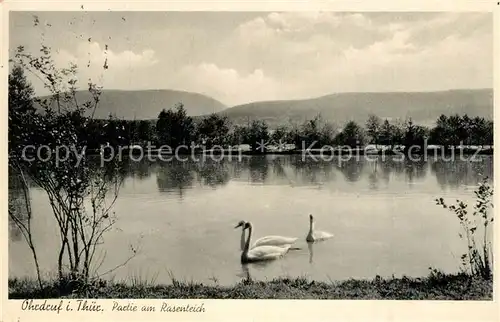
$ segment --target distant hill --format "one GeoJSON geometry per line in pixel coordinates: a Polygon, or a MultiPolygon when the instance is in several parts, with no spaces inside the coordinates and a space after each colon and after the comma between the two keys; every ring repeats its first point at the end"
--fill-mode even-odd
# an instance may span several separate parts
{"type": "MultiPolygon", "coordinates": [[[[169,90],[139,90],[135,91],[113,90],[103,90],[100,104],[95,114],[95,118],[108,118],[110,113],[121,119],[155,119],[163,108],[172,108],[179,103],[183,103],[188,114],[198,120],[204,116],[215,112],[227,116],[234,124],[245,124],[249,121],[256,119],[265,120],[271,127],[292,122],[301,123],[307,119],[311,119],[320,113],[322,118],[340,125],[349,120],[353,120],[361,124],[365,122],[369,114],[374,114],[382,118],[395,119],[404,119],[410,116],[417,124],[432,125],[439,115],[465,114],[493,119],[493,89],[480,89],[478,90],[455,90],[432,92],[338,93],[310,99],[254,102],[228,108],[220,102],[210,97],[197,93],[169,90]]],[[[77,92],[77,101],[82,102],[90,98],[90,94],[86,91],[77,92]]]]}
{"type": "Polygon", "coordinates": [[[433,124],[439,115],[465,114],[493,119],[493,89],[480,89],[478,90],[454,90],[434,92],[395,92],[373,93],[342,93],[329,95],[316,98],[299,100],[273,101],[255,102],[237,106],[225,110],[220,113],[227,116],[234,124],[245,124],[250,120],[258,119],[265,120],[271,127],[292,122],[302,123],[306,119],[310,119],[320,113],[322,118],[340,125],[349,120],[353,120],[361,124],[365,122],[369,114],[374,114],[382,118],[395,119],[404,119],[410,116],[417,124],[429,125],[433,124]]]}
{"type": "MultiPolygon", "coordinates": [[[[188,115],[193,116],[203,115],[221,111],[227,107],[217,100],[201,94],[181,91],[169,90],[138,90],[134,91],[116,90],[103,90],[101,97],[101,101],[95,113],[95,118],[108,118],[110,113],[120,119],[156,119],[163,108],[167,109],[175,107],[179,103],[183,103],[188,115]]],[[[91,98],[89,91],[79,91],[77,94],[77,100],[82,103],[91,98]]]]}

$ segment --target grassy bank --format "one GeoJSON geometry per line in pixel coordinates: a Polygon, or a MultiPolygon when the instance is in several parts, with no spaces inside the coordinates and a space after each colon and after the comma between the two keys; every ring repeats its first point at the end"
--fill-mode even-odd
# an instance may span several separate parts
{"type": "Polygon", "coordinates": [[[9,299],[44,298],[57,298],[61,297],[82,298],[163,298],[190,299],[194,298],[223,299],[369,299],[432,300],[492,300],[493,287],[492,282],[465,274],[450,274],[432,273],[428,276],[421,278],[393,278],[385,279],[378,277],[372,280],[356,280],[352,279],[338,282],[322,282],[312,281],[305,278],[280,278],[265,282],[244,280],[232,286],[223,286],[215,284],[207,285],[200,283],[174,281],[167,285],[153,285],[152,283],[133,281],[129,283],[99,281],[88,285],[81,285],[77,287],[67,287],[61,291],[54,283],[47,283],[47,287],[42,291],[38,290],[36,281],[27,279],[9,279],[9,299]]]}

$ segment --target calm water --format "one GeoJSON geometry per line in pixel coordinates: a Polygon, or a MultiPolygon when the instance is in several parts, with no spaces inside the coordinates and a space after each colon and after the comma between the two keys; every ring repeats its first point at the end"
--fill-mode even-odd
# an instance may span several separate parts
{"type": "MultiPolygon", "coordinates": [[[[330,162],[301,161],[301,156],[259,156],[230,161],[195,163],[129,163],[121,173],[125,178],[115,209],[119,218],[116,228],[105,237],[105,261],[100,270],[105,271],[125,261],[130,255],[130,244],[139,249],[138,255],[124,267],[113,273],[116,279],[137,276],[167,283],[171,281],[170,273],[178,279],[211,282],[214,277],[222,284],[234,283],[248,274],[253,278],[266,280],[278,276],[306,276],[319,280],[357,278],[372,278],[376,275],[387,276],[425,276],[430,266],[449,272],[457,271],[464,244],[458,237],[459,225],[452,214],[435,205],[435,197],[472,200],[472,191],[484,175],[492,178],[493,160],[489,156],[473,162],[458,161],[398,162],[393,160],[330,162]],[[240,231],[232,228],[241,220],[251,221],[254,226],[254,238],[273,234],[299,237],[298,250],[291,252],[283,259],[267,263],[244,266],[240,264],[240,231]],[[309,246],[305,242],[309,212],[316,216],[316,229],[335,233],[334,239],[309,246]]],[[[32,188],[35,235],[42,267],[46,272],[55,271],[57,232],[46,197],[42,191],[32,188]]],[[[18,231],[10,227],[9,268],[11,277],[33,275],[30,251],[18,231]]]]}

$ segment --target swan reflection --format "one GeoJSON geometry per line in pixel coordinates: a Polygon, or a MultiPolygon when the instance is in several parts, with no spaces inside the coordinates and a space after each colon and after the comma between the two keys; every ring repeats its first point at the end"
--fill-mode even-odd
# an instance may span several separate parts
{"type": "Polygon", "coordinates": [[[262,272],[268,270],[273,264],[276,265],[276,262],[272,261],[260,261],[262,262],[242,263],[241,266],[241,272],[237,274],[237,276],[245,280],[247,280],[251,281],[252,279],[252,275],[251,271],[258,271],[262,272]]]}
{"type": "Polygon", "coordinates": [[[240,277],[247,281],[251,281],[252,280],[249,269],[248,264],[242,264],[242,275],[240,277]]]}
{"type": "Polygon", "coordinates": [[[314,243],[312,242],[308,242],[307,245],[308,243],[309,257],[309,263],[312,264],[313,262],[313,248],[314,243]]]}

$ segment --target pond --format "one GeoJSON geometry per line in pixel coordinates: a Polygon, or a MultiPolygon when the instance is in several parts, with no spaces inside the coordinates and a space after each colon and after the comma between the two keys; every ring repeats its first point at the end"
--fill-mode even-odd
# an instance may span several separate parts
{"type": "MultiPolygon", "coordinates": [[[[472,200],[474,189],[484,176],[493,177],[493,160],[491,156],[480,156],[477,160],[451,161],[438,160],[418,161],[404,161],[380,157],[369,160],[331,161],[317,161],[297,155],[268,156],[245,156],[241,159],[199,162],[126,162],[121,173],[124,178],[114,210],[118,218],[116,226],[106,235],[101,256],[106,257],[99,271],[104,272],[126,261],[131,256],[131,247],[137,250],[137,255],[125,265],[105,276],[118,280],[136,278],[153,280],[157,283],[170,283],[172,276],[180,280],[210,283],[231,284],[249,276],[255,279],[267,280],[280,276],[303,276],[322,281],[381,276],[427,276],[430,266],[448,272],[458,272],[465,243],[458,236],[460,229],[457,219],[449,212],[436,205],[435,198],[472,200]],[[282,259],[262,264],[241,265],[240,260],[240,244],[241,230],[233,227],[241,220],[250,221],[254,228],[254,238],[270,235],[298,237],[297,250],[292,250],[282,259]],[[309,213],[314,215],[316,228],[335,234],[333,239],[311,245],[304,242],[309,226],[309,213]]],[[[31,188],[36,244],[44,274],[55,274],[58,238],[56,225],[45,193],[37,188],[31,188]]],[[[19,232],[10,225],[9,236],[9,276],[35,276],[30,252],[19,232]]]]}

